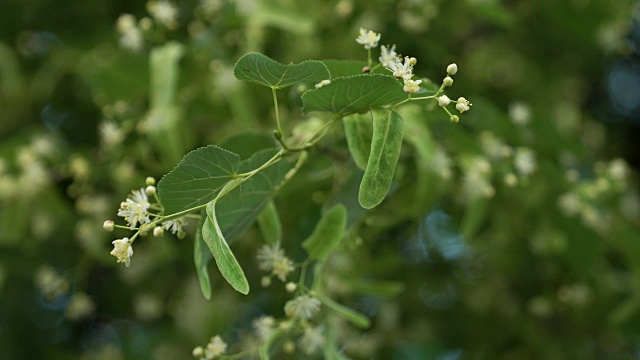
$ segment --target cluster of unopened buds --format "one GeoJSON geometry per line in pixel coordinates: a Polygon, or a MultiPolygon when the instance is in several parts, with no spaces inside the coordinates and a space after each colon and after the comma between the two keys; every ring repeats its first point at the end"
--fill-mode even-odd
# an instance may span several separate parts
{"type": "MultiPolygon", "coordinates": [[[[380,65],[375,66],[381,66],[392,72],[393,76],[398,79],[402,79],[404,83],[403,90],[409,94],[414,94],[420,92],[423,80],[414,80],[413,68],[417,63],[417,58],[407,56],[403,57],[396,53],[396,47],[395,44],[391,46],[387,45],[381,45],[381,54],[379,58],[380,65]]],[[[457,101],[453,102],[447,95],[443,94],[445,88],[453,85],[453,80],[452,76],[456,74],[458,70],[457,64],[453,63],[446,68],[447,75],[443,80],[441,85],[435,95],[413,98],[411,100],[433,99],[437,100],[439,106],[443,108],[449,116],[452,122],[459,122],[459,117],[451,113],[446,107],[452,103],[455,103],[455,108],[461,113],[468,111],[472,105],[465,97],[459,97],[457,101]]],[[[355,41],[362,45],[368,52],[368,61],[369,65],[365,68],[365,72],[371,72],[371,49],[377,47],[381,35],[372,31],[361,28],[355,41]]]]}
{"type": "Polygon", "coordinates": [[[146,180],[146,188],[142,188],[138,190],[133,190],[127,199],[121,203],[117,215],[124,218],[127,226],[116,225],[113,220],[106,220],[103,225],[104,230],[111,232],[116,228],[135,231],[134,235],[130,237],[126,237],[112,241],[114,247],[110,254],[116,257],[118,263],[124,263],[128,267],[130,264],[130,259],[133,254],[132,244],[138,236],[145,236],[151,231],[155,237],[159,237],[163,236],[166,230],[176,235],[181,239],[187,236],[183,229],[187,224],[186,216],[168,220],[167,221],[163,215],[164,210],[157,195],[157,191],[154,178],[148,177],[146,180]],[[154,200],[150,203],[150,196],[154,200]]]}

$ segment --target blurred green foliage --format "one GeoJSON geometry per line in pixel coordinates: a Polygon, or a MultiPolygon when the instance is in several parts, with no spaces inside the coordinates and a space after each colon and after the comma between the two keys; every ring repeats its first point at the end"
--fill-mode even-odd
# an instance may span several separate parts
{"type": "MultiPolygon", "coordinates": [[[[391,192],[380,207],[366,213],[356,199],[362,174],[351,160],[340,128],[314,151],[296,179],[283,188],[274,201],[282,222],[282,244],[296,261],[305,258],[301,242],[311,234],[322,210],[342,202],[348,210],[347,226],[351,229],[341,252],[329,258],[332,291],[340,300],[371,318],[373,326],[364,331],[344,326],[338,337],[344,353],[352,358],[413,359],[636,359],[640,343],[640,205],[633,167],[638,167],[638,112],[618,112],[607,92],[611,65],[636,58],[637,6],[630,1],[560,0],[525,1],[475,0],[436,0],[299,2],[290,0],[180,1],[175,25],[151,17],[144,1],[95,1],[83,3],[5,0],[0,5],[0,351],[5,359],[183,359],[215,333],[240,349],[255,317],[266,314],[283,317],[282,305],[289,297],[279,282],[262,289],[254,254],[263,241],[256,225],[232,245],[253,289],[247,297],[237,294],[212,270],[212,300],[203,299],[193,263],[194,222],[190,223],[187,239],[148,236],[137,241],[131,268],[120,267],[109,254],[112,240],[126,233],[102,231],[103,220],[114,219],[119,203],[149,175],[161,179],[189,150],[215,143],[245,157],[274,144],[269,135],[275,124],[270,94],[264,88],[235,80],[231,67],[245,52],[258,51],[282,63],[316,59],[365,59],[366,54],[354,41],[360,26],[382,33],[382,44],[395,44],[402,54],[417,57],[416,75],[439,82],[448,63],[456,62],[460,68],[453,91],[473,101],[473,109],[453,125],[440,109],[404,107],[405,139],[391,192]],[[133,14],[142,35],[137,52],[122,47],[126,33],[117,24],[121,13],[133,14]],[[535,171],[526,172],[533,154],[535,171]]],[[[297,87],[282,95],[280,112],[286,133],[303,133],[310,121],[303,116],[297,87]]],[[[629,87],[625,103],[639,102],[637,89],[629,87]]],[[[278,352],[278,357],[307,358],[278,352]]]]}

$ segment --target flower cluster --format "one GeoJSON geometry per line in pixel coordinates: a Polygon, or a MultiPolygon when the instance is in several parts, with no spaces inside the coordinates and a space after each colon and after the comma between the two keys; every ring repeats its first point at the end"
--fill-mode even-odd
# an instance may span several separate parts
{"type": "Polygon", "coordinates": [[[308,295],[302,295],[288,301],[285,305],[284,310],[286,315],[290,317],[294,317],[303,320],[308,320],[312,318],[320,309],[321,302],[315,298],[308,295]]]}
{"type": "Polygon", "coordinates": [[[291,273],[295,268],[292,260],[285,256],[284,250],[277,246],[270,246],[264,245],[258,252],[257,259],[258,257],[259,267],[261,270],[271,272],[271,274],[277,277],[284,282],[289,273],[291,273]]]}
{"type": "Polygon", "coordinates": [[[140,51],[144,45],[144,40],[143,35],[141,31],[137,26],[136,19],[133,15],[129,14],[124,14],[119,17],[117,21],[116,28],[120,35],[119,43],[121,47],[127,50],[135,52],[140,51]]]}
{"type": "Polygon", "coordinates": [[[210,360],[220,356],[226,353],[227,345],[224,341],[220,336],[216,335],[217,336],[212,337],[206,347],[199,346],[193,349],[192,355],[199,360],[210,360]]]}

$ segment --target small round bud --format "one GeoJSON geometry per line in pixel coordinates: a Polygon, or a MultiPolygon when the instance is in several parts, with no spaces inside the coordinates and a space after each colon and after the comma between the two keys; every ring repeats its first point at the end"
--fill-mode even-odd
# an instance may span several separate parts
{"type": "Polygon", "coordinates": [[[269,287],[271,284],[271,277],[267,276],[263,276],[261,279],[261,286],[264,287],[269,287]]]}
{"type": "Polygon", "coordinates": [[[139,24],[141,29],[147,31],[151,29],[153,25],[153,21],[148,17],[143,17],[145,18],[140,19],[139,24]]]}
{"type": "Polygon", "coordinates": [[[285,286],[287,292],[292,293],[297,290],[297,284],[293,282],[288,282],[285,286]]]}
{"type": "Polygon", "coordinates": [[[115,226],[114,221],[110,220],[108,220],[103,223],[103,229],[109,232],[111,232],[114,230],[115,226]]]}
{"type": "Polygon", "coordinates": [[[204,355],[204,351],[203,347],[199,346],[195,348],[194,348],[192,352],[193,357],[194,357],[198,358],[203,356],[204,355]]]}
{"type": "Polygon", "coordinates": [[[287,341],[283,344],[283,351],[288,354],[293,354],[295,351],[295,345],[291,340],[287,341]]]}
{"type": "Polygon", "coordinates": [[[443,83],[444,86],[452,86],[453,82],[453,79],[449,76],[448,76],[444,78],[443,83]]]}
{"type": "Polygon", "coordinates": [[[153,235],[156,237],[161,237],[164,233],[164,229],[162,227],[158,226],[156,226],[153,231],[153,235]]]}
{"type": "Polygon", "coordinates": [[[453,123],[458,123],[459,121],[459,117],[457,115],[453,115],[450,117],[450,121],[453,123]]]}
{"type": "Polygon", "coordinates": [[[437,98],[439,106],[444,107],[449,105],[451,101],[446,95],[443,95],[437,98]]]}
{"type": "Polygon", "coordinates": [[[415,57],[411,57],[409,60],[409,62],[411,66],[415,66],[417,63],[417,59],[415,57]]]}
{"type": "Polygon", "coordinates": [[[179,239],[183,240],[182,239],[186,238],[187,235],[185,231],[181,230],[179,230],[177,234],[178,239],[179,239]]]}
{"type": "Polygon", "coordinates": [[[148,224],[142,224],[139,230],[140,236],[144,237],[148,235],[150,227],[148,224]]]}
{"type": "Polygon", "coordinates": [[[150,185],[145,188],[145,191],[148,196],[153,196],[156,192],[156,187],[150,185]]]}
{"type": "Polygon", "coordinates": [[[451,63],[453,64],[448,65],[447,69],[447,73],[450,75],[455,75],[457,73],[458,69],[456,64],[455,63],[451,63]]]}
{"type": "Polygon", "coordinates": [[[362,68],[362,72],[365,73],[369,73],[371,72],[371,68],[369,66],[365,66],[362,68]]]}
{"type": "Polygon", "coordinates": [[[151,185],[155,185],[156,181],[154,177],[147,177],[145,181],[146,185],[151,186],[151,185]]]}
{"type": "Polygon", "coordinates": [[[518,180],[516,175],[513,173],[509,173],[504,176],[504,182],[507,186],[512,187],[513,187],[516,185],[517,185],[518,180]]]}

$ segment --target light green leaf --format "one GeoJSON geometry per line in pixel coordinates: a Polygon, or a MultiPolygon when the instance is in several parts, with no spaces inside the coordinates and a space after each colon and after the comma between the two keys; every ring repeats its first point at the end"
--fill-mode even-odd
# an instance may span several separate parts
{"type": "Polygon", "coordinates": [[[333,79],[331,83],[320,88],[307,91],[302,96],[304,114],[314,111],[325,111],[343,115],[366,110],[377,107],[381,107],[397,103],[407,98],[408,94],[404,92],[402,84],[392,76],[379,74],[365,74],[333,79]]]}
{"type": "MultiPolygon", "coordinates": [[[[287,172],[293,167],[293,163],[285,159],[257,173],[228,194],[219,200],[217,205],[218,213],[218,221],[226,240],[231,243],[250,226],[276,193],[284,179],[287,172]]],[[[241,162],[239,169],[240,173],[249,172],[261,166],[277,153],[278,149],[272,148],[259,151],[248,159],[241,162]]]]}
{"type": "Polygon", "coordinates": [[[240,165],[240,157],[236,154],[213,145],[198,149],[187,154],[174,170],[164,176],[158,184],[158,193],[167,215],[172,214],[198,206],[206,204],[214,198],[216,194],[236,173],[240,165]]]}
{"type": "MultiPolygon", "coordinates": [[[[241,293],[246,295],[249,291],[249,285],[243,271],[229,247],[223,235],[217,220],[216,213],[216,199],[207,204],[206,209],[207,217],[202,229],[202,236],[209,248],[216,262],[218,269],[227,282],[236,290],[241,293]]],[[[234,181],[228,184],[228,186],[237,186],[238,182],[234,181]]]]}
{"type": "Polygon", "coordinates": [[[313,60],[309,60],[296,64],[283,65],[259,53],[248,53],[241,57],[236,63],[234,69],[234,74],[237,79],[247,81],[276,89],[284,88],[303,81],[318,82],[322,80],[330,78],[330,74],[326,66],[321,61],[313,60]]]}
{"type": "Polygon", "coordinates": [[[353,160],[360,169],[365,170],[369,156],[373,131],[372,116],[370,112],[365,114],[352,114],[343,118],[343,122],[348,148],[353,160]]]}
{"type": "Polygon", "coordinates": [[[212,253],[206,244],[202,236],[202,228],[206,219],[206,211],[201,211],[201,218],[196,229],[194,241],[194,261],[199,281],[200,287],[205,299],[210,300],[211,296],[211,288],[210,279],[207,268],[208,265],[212,259],[212,253]]]}
{"type": "Polygon", "coordinates": [[[260,213],[257,219],[260,228],[264,238],[267,244],[276,246],[280,243],[281,239],[281,224],[279,216],[278,211],[273,201],[269,201],[267,205],[260,213]]]}
{"type": "Polygon", "coordinates": [[[363,329],[366,329],[370,327],[370,320],[364,315],[350,308],[338,303],[331,299],[321,294],[316,294],[317,298],[326,306],[348,321],[352,323],[353,325],[363,329]]]}
{"type": "Polygon", "coordinates": [[[369,209],[379,205],[383,200],[391,185],[396,164],[398,160],[402,145],[403,135],[403,120],[401,116],[394,111],[383,109],[373,109],[373,135],[370,155],[368,161],[364,176],[360,186],[359,195],[359,201],[362,207],[369,209]]]}
{"type": "Polygon", "coordinates": [[[302,246],[307,252],[310,258],[324,261],[331,252],[339,243],[343,236],[347,219],[347,215],[346,208],[341,204],[337,204],[324,214],[309,237],[302,242],[302,246]]]}

